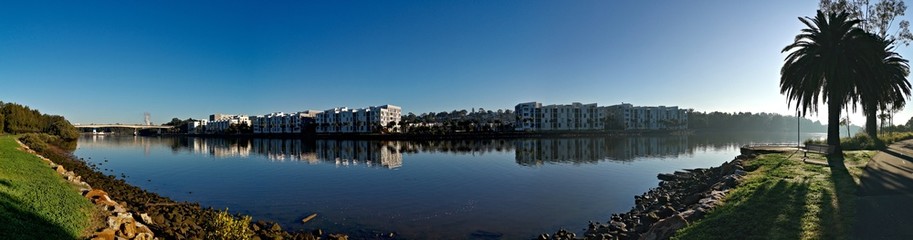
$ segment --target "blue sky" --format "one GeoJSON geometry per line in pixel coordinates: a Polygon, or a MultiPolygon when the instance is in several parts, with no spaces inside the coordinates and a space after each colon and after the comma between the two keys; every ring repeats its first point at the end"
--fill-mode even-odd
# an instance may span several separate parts
{"type": "MultiPolygon", "coordinates": [[[[405,112],[434,112],[483,107],[487,109],[512,108],[518,102],[537,101],[547,103],[596,102],[603,106],[625,102],[637,105],[676,105],[701,111],[738,111],[792,113],[779,91],[779,72],[784,56],[780,52],[803,27],[796,17],[814,15],[818,1],[782,1],[302,1],[238,2],[216,1],[83,1],[3,3],[0,9],[0,100],[33,106],[45,112],[62,115],[75,123],[142,122],[144,112],[150,112],[154,122],[161,123],[173,118],[201,118],[217,112],[249,114],[390,104],[402,106],[405,112]]],[[[912,115],[906,110],[895,121],[904,122],[912,115]]],[[[862,116],[854,113],[853,122],[862,123],[862,116]]],[[[910,57],[909,47],[900,49],[901,54],[910,57]]],[[[825,119],[823,112],[813,119],[825,119]]]]}

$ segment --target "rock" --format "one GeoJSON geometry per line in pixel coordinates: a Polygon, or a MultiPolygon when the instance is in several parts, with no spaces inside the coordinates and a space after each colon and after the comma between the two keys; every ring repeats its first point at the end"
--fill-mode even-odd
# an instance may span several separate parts
{"type": "Polygon", "coordinates": [[[113,229],[107,228],[101,231],[97,232],[93,235],[93,240],[114,240],[115,238],[115,232],[113,229]]]}
{"type": "Polygon", "coordinates": [[[549,240],[550,238],[549,234],[545,233],[544,233],[540,235],[539,235],[537,239],[540,240],[549,240]]]}
{"type": "Polygon", "coordinates": [[[132,239],[135,240],[152,240],[154,239],[154,235],[151,233],[139,233],[132,239]]]}
{"type": "Polygon", "coordinates": [[[153,217],[153,221],[157,224],[155,225],[163,225],[165,223],[165,219],[163,215],[156,215],[153,217]]]}
{"type": "Polygon", "coordinates": [[[688,225],[688,221],[679,215],[676,215],[671,217],[661,220],[652,226],[646,233],[641,236],[640,240],[664,240],[670,238],[677,230],[682,228],[688,225]]]}
{"type": "Polygon", "coordinates": [[[684,211],[679,214],[681,216],[687,220],[692,222],[703,217],[705,213],[700,209],[702,208],[698,208],[696,209],[691,209],[684,211]]]}
{"type": "Polygon", "coordinates": [[[144,213],[140,213],[139,216],[140,216],[140,220],[142,220],[144,224],[154,225],[154,223],[152,219],[148,214],[144,213]]]}
{"type": "Polygon", "coordinates": [[[740,169],[736,169],[733,173],[739,176],[745,176],[749,173],[745,171],[740,169]]]}
{"type": "Polygon", "coordinates": [[[662,173],[661,173],[657,175],[657,177],[658,179],[664,181],[671,181],[676,179],[676,177],[674,174],[662,173]]]}
{"type": "Polygon", "coordinates": [[[56,165],[56,172],[63,175],[64,174],[67,172],[65,168],[62,166],[58,165],[57,167],[56,165]]]}
{"type": "Polygon", "coordinates": [[[610,225],[610,229],[616,231],[621,232],[625,232],[627,231],[626,227],[627,227],[625,223],[618,221],[611,221],[609,225],[610,225]]]}
{"type": "Polygon", "coordinates": [[[271,226],[270,230],[275,232],[282,231],[282,230],[281,226],[277,223],[275,223],[271,226]]]}
{"type": "Polygon", "coordinates": [[[125,237],[129,239],[135,237],[136,235],[136,229],[135,220],[131,217],[133,216],[125,215],[120,215],[122,216],[118,218],[120,222],[118,230],[118,235],[121,236],[125,237]]]}
{"type": "Polygon", "coordinates": [[[93,189],[85,193],[85,197],[90,199],[94,199],[102,196],[106,196],[107,194],[107,193],[99,189],[93,189]]]}
{"type": "Polygon", "coordinates": [[[345,234],[330,234],[328,237],[328,239],[333,240],[348,240],[348,236],[345,234]]]}
{"type": "Polygon", "coordinates": [[[660,210],[656,212],[657,216],[662,219],[665,218],[669,217],[673,215],[677,214],[677,211],[673,208],[669,206],[665,206],[660,209],[660,210]]]}
{"type": "Polygon", "coordinates": [[[126,213],[126,209],[121,206],[123,205],[118,204],[116,205],[114,205],[114,210],[113,208],[112,212],[117,213],[126,213]]]}

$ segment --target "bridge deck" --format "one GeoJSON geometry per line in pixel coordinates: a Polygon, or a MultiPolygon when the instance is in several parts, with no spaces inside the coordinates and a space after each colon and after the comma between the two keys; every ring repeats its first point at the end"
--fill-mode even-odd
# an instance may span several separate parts
{"type": "Polygon", "coordinates": [[[79,128],[123,128],[144,129],[170,129],[174,126],[158,126],[150,125],[128,124],[90,124],[88,125],[74,125],[74,127],[79,128]]]}

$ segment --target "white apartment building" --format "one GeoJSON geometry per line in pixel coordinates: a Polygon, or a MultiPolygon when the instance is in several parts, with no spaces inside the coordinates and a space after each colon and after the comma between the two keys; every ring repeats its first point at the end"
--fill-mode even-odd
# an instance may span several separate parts
{"type": "Polygon", "coordinates": [[[665,106],[634,106],[628,103],[604,107],[607,115],[616,121],[615,123],[620,125],[623,130],[647,130],[670,129],[686,129],[688,124],[688,112],[684,109],[680,109],[676,106],[667,107],[665,106]]]}
{"type": "Polygon", "coordinates": [[[574,103],[562,105],[543,105],[537,102],[529,102],[516,105],[515,110],[516,118],[515,129],[519,131],[563,131],[600,130],[619,127],[623,130],[638,130],[683,129],[687,128],[688,118],[686,110],[673,106],[669,107],[663,106],[636,106],[626,103],[604,107],[600,107],[595,103],[588,104],[574,103]]]}
{"type": "Polygon", "coordinates": [[[189,122],[187,126],[187,132],[190,133],[201,133],[204,131],[205,127],[209,121],[205,119],[200,119],[202,120],[194,120],[189,122]]]}
{"type": "Polygon", "coordinates": [[[398,132],[400,129],[399,123],[401,119],[401,114],[402,110],[399,106],[389,105],[374,106],[358,109],[351,109],[343,107],[326,110],[316,114],[317,132],[320,133],[377,133],[385,129],[392,132],[398,132]],[[392,129],[387,127],[392,125],[392,129]]]}
{"type": "Polygon", "coordinates": [[[221,132],[227,129],[232,125],[246,124],[251,127],[252,123],[249,117],[245,115],[232,115],[218,114],[210,115],[210,120],[206,124],[206,132],[211,133],[216,133],[221,132]]]}
{"type": "Polygon", "coordinates": [[[525,131],[584,130],[600,130],[604,129],[605,112],[600,110],[596,103],[587,104],[583,104],[576,102],[570,104],[562,105],[553,104],[544,106],[540,103],[536,102],[520,103],[515,108],[515,114],[517,115],[516,130],[525,131]]]}
{"type": "Polygon", "coordinates": [[[252,129],[254,133],[302,133],[306,124],[313,123],[318,111],[313,110],[300,111],[302,112],[288,113],[278,112],[257,116],[251,117],[252,129]]]}

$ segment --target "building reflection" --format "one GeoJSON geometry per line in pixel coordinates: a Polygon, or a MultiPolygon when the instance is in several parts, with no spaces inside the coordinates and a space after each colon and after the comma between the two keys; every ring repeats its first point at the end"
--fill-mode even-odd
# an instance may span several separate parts
{"type": "Polygon", "coordinates": [[[743,144],[795,141],[795,135],[758,135],[748,136],[741,134],[714,134],[710,135],[602,137],[582,138],[497,139],[410,141],[326,140],[224,138],[162,137],[81,136],[77,146],[98,148],[121,147],[142,148],[147,155],[156,148],[170,148],[174,154],[184,151],[221,158],[260,156],[274,162],[293,161],[315,164],[322,163],[340,166],[363,166],[395,169],[403,166],[404,155],[434,153],[482,155],[514,153],[515,163],[526,166],[534,166],[546,163],[597,163],[603,161],[633,161],[644,158],[673,158],[683,154],[689,155],[697,151],[736,149],[743,144]]]}
{"type": "Polygon", "coordinates": [[[218,158],[233,157],[247,157],[253,154],[264,157],[269,160],[278,162],[291,161],[307,162],[312,164],[323,163],[330,163],[340,166],[349,166],[362,165],[370,167],[382,167],[392,169],[402,167],[404,146],[401,142],[393,141],[363,141],[341,140],[310,140],[312,141],[293,139],[237,139],[215,138],[188,138],[188,141],[180,141],[190,152],[210,155],[218,158]]]}
{"type": "Polygon", "coordinates": [[[635,137],[613,138],[571,138],[549,139],[524,139],[515,141],[515,157],[518,164],[528,166],[540,165],[544,163],[594,163],[607,160],[622,161],[629,161],[645,157],[676,157],[681,154],[691,154],[693,149],[689,147],[687,136],[669,136],[667,137],[635,137]]]}

